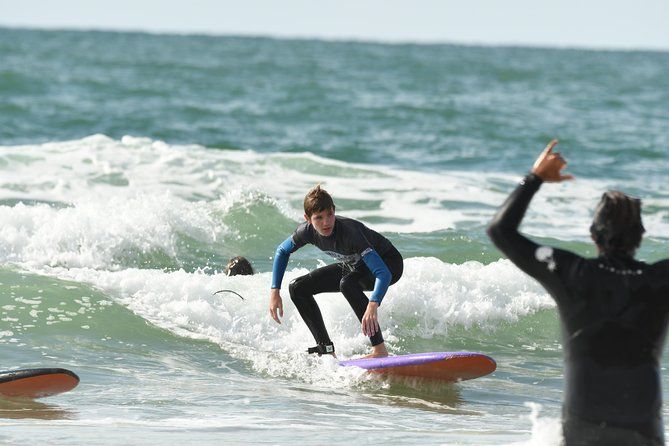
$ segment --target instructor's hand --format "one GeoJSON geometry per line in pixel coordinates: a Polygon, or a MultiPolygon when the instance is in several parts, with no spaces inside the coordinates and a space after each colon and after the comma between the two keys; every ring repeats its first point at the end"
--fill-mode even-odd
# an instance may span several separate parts
{"type": "Polygon", "coordinates": [[[271,317],[278,323],[281,324],[279,317],[284,317],[282,299],[280,295],[280,290],[276,288],[270,290],[270,294],[269,309],[271,317]]]}
{"type": "Polygon", "coordinates": [[[366,336],[373,336],[376,332],[380,331],[380,327],[378,321],[377,311],[379,305],[375,302],[369,302],[366,310],[362,318],[361,325],[362,323],[362,333],[366,336]]]}
{"type": "Polygon", "coordinates": [[[568,164],[559,152],[554,153],[553,149],[557,144],[559,140],[553,139],[546,147],[536,160],[532,169],[532,173],[536,175],[544,181],[547,182],[560,182],[573,179],[574,178],[571,174],[562,175],[561,170],[568,164]]]}

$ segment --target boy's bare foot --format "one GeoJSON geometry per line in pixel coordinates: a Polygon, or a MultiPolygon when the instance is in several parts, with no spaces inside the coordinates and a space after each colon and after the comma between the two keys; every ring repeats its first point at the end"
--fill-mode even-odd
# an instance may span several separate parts
{"type": "Polygon", "coordinates": [[[385,343],[382,343],[375,346],[373,346],[373,352],[370,354],[362,357],[361,359],[374,358],[378,358],[385,357],[389,356],[388,350],[386,348],[385,343]]]}

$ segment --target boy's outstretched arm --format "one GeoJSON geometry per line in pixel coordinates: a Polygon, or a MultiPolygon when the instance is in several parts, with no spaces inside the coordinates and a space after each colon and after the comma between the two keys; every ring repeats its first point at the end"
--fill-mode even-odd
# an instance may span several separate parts
{"type": "Polygon", "coordinates": [[[392,279],[392,274],[385,263],[375,250],[369,249],[362,257],[363,261],[376,278],[374,288],[367,308],[361,322],[363,334],[367,336],[373,336],[380,328],[377,311],[380,304],[386,293],[392,279]]]}
{"type": "Polygon", "coordinates": [[[270,292],[269,307],[270,315],[277,323],[281,324],[279,317],[283,317],[283,305],[280,290],[282,281],[288,262],[291,252],[294,251],[296,246],[291,237],[289,237],[277,247],[273,264],[272,279],[272,283],[270,292]]]}

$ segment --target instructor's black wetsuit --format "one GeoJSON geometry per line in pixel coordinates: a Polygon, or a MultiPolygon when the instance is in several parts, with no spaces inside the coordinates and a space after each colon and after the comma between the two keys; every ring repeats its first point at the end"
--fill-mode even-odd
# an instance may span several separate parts
{"type": "Polygon", "coordinates": [[[669,259],[651,265],[637,261],[625,253],[603,254],[597,258],[587,259],[567,251],[536,244],[519,233],[518,228],[530,201],[543,181],[530,173],[501,207],[488,229],[488,233],[497,247],[522,270],[540,282],[555,300],[560,314],[565,361],[565,397],[563,409],[563,428],[566,445],[664,445],[661,412],[661,392],[659,364],[665,338],[669,308],[669,259]]]}

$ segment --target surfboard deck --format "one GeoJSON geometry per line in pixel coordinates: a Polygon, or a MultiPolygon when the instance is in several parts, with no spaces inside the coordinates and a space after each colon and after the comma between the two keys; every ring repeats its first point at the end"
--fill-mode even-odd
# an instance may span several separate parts
{"type": "Polygon", "coordinates": [[[423,378],[453,382],[477,378],[492,373],[496,368],[496,362],[490,357],[481,353],[469,352],[429,352],[424,353],[390,356],[383,358],[377,358],[357,359],[342,361],[338,364],[345,366],[353,366],[362,368],[374,373],[402,376],[423,378]]]}
{"type": "Polygon", "coordinates": [[[60,368],[37,368],[35,369],[26,369],[7,371],[0,371],[0,396],[20,398],[39,398],[46,397],[62,393],[71,390],[77,386],[79,382],[79,377],[72,371],[60,368]]]}

